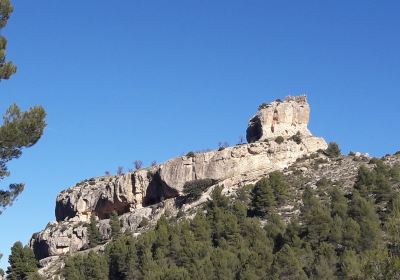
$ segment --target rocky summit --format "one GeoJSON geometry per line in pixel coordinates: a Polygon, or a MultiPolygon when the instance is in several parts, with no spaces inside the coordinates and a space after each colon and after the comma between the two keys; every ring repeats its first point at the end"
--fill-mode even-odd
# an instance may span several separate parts
{"type": "Polygon", "coordinates": [[[223,192],[229,193],[247,184],[255,182],[273,171],[286,169],[301,158],[327,148],[327,144],[323,138],[313,136],[308,129],[310,107],[305,96],[297,96],[275,101],[268,104],[262,104],[255,116],[251,118],[247,131],[248,144],[240,144],[208,152],[192,153],[172,159],[164,163],[119,175],[91,178],[63,191],[57,196],[55,213],[57,221],[49,223],[44,230],[33,235],[30,244],[37,258],[41,260],[42,265],[48,267],[48,263],[60,256],[88,248],[87,223],[93,215],[99,220],[99,229],[104,239],[110,238],[109,216],[114,212],[118,213],[123,231],[138,234],[143,230],[143,221],[154,223],[164,214],[175,215],[180,211],[187,212],[208,199],[209,191],[205,192],[198,201],[185,203],[182,199],[184,185],[190,182],[207,178],[211,183],[210,189],[217,185],[224,186],[223,192]]]}
{"type": "Polygon", "coordinates": [[[279,99],[268,104],[264,104],[260,105],[259,110],[255,116],[251,118],[247,131],[247,141],[251,143],[270,139],[274,139],[279,136],[287,138],[297,134],[305,136],[311,136],[308,126],[310,112],[310,108],[306,98],[306,96],[287,96],[284,101],[279,99]]]}

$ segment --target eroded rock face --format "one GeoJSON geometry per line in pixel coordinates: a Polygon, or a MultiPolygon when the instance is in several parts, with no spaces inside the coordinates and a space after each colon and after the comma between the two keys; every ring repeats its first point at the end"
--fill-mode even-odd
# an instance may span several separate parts
{"type": "MultiPolygon", "coordinates": [[[[259,111],[253,119],[259,119],[261,124],[261,131],[265,130],[265,125],[269,124],[274,127],[272,136],[284,136],[284,143],[278,143],[272,140],[262,141],[230,147],[220,150],[194,154],[193,156],[181,156],[158,165],[121,175],[93,178],[82,182],[60,193],[56,201],[56,222],[47,226],[45,230],[33,236],[30,244],[39,259],[78,251],[87,246],[86,224],[93,214],[100,219],[99,228],[105,239],[109,238],[110,230],[107,219],[114,210],[118,213],[123,224],[123,229],[134,233],[138,230],[138,225],[144,217],[157,220],[157,214],[169,208],[170,213],[177,209],[167,203],[178,200],[182,193],[184,184],[189,181],[200,179],[212,179],[215,185],[223,185],[227,190],[255,182],[272,171],[285,169],[299,158],[328,147],[325,140],[311,135],[307,128],[309,109],[306,99],[300,98],[288,98],[283,102],[274,102],[259,111]],[[296,134],[300,130],[300,139],[293,139],[287,136],[296,134]],[[154,211],[159,205],[163,205],[161,210],[154,211]]],[[[258,140],[271,138],[270,132],[263,132],[258,140]]]]}
{"type": "MultiPolygon", "coordinates": [[[[34,234],[31,239],[29,244],[35,254],[36,258],[40,260],[55,256],[60,256],[89,248],[88,223],[71,219],[66,221],[49,223],[43,231],[34,234]]],[[[170,215],[175,215],[178,211],[175,199],[170,199],[161,203],[135,210],[134,212],[128,212],[118,217],[121,223],[121,231],[124,232],[138,233],[144,230],[145,225],[142,225],[144,220],[151,224],[156,223],[159,218],[167,212],[170,215]]],[[[97,225],[103,240],[107,240],[111,239],[111,228],[109,219],[98,220],[97,225]]]]}
{"type": "Polygon", "coordinates": [[[256,115],[250,120],[246,135],[248,143],[252,143],[258,141],[262,141],[266,139],[274,139],[279,136],[286,138],[288,138],[298,133],[304,136],[310,136],[311,134],[307,127],[309,120],[310,108],[305,95],[296,97],[288,97],[283,101],[278,100],[270,103],[261,105],[256,115]]]}
{"type": "Polygon", "coordinates": [[[312,153],[327,146],[323,138],[311,137],[303,137],[301,144],[288,140],[281,144],[274,142],[260,142],[227,148],[223,150],[197,154],[193,157],[179,157],[157,166],[135,172],[113,177],[101,177],[85,181],[59,194],[56,208],[57,222],[48,225],[46,229],[32,237],[31,246],[39,259],[78,251],[88,245],[86,224],[92,214],[100,217],[99,227],[102,234],[105,239],[109,238],[110,230],[107,219],[113,211],[117,211],[120,215],[124,230],[134,232],[144,217],[154,220],[153,205],[160,205],[160,201],[172,201],[181,194],[185,183],[192,180],[209,178],[229,189],[230,188],[252,183],[271,172],[277,170],[281,170],[288,166],[304,155],[312,153]]]}
{"type": "Polygon", "coordinates": [[[251,174],[255,176],[278,169],[284,168],[301,156],[326,148],[326,142],[321,138],[309,136],[303,138],[300,144],[290,140],[278,145],[275,141],[267,142],[260,142],[226,148],[221,151],[214,151],[197,154],[193,157],[181,157],[173,159],[157,166],[118,176],[94,178],[80,183],[73,187],[59,194],[56,201],[56,215],[57,221],[71,220],[87,222],[93,213],[101,219],[106,219],[114,211],[123,214],[150,205],[154,204],[166,199],[176,197],[180,195],[186,182],[198,179],[212,179],[228,187],[237,184],[251,174]]]}

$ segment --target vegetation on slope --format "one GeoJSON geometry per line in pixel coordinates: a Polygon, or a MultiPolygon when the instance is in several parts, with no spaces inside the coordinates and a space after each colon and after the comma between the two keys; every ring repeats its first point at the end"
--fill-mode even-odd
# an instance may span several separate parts
{"type": "Polygon", "coordinates": [[[108,244],[104,253],[98,254],[92,253],[71,257],[66,262],[64,273],[67,280],[80,279],[398,279],[400,274],[400,199],[397,192],[400,170],[398,166],[390,167],[377,160],[374,169],[360,168],[354,188],[350,193],[343,193],[340,188],[328,181],[324,181],[325,197],[307,186],[302,197],[303,204],[298,215],[287,224],[283,222],[275,206],[284,204],[287,196],[287,181],[278,171],[268,178],[262,179],[254,186],[246,186],[234,201],[221,194],[221,186],[214,189],[211,201],[191,220],[184,219],[179,221],[160,219],[154,231],[149,231],[136,238],[126,235],[121,235],[108,244]]]}

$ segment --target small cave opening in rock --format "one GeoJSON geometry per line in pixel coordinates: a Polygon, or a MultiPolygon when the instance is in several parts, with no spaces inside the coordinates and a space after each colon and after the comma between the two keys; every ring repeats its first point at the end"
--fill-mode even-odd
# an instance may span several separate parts
{"type": "Polygon", "coordinates": [[[55,214],[57,222],[66,220],[67,218],[71,218],[75,217],[77,212],[73,209],[72,203],[65,204],[61,202],[58,202],[56,203],[55,214]]]}
{"type": "Polygon", "coordinates": [[[248,143],[252,143],[257,141],[261,138],[263,134],[261,120],[257,117],[253,117],[255,118],[251,119],[250,124],[246,131],[246,138],[248,143]]]}
{"type": "Polygon", "coordinates": [[[97,203],[94,211],[98,218],[102,220],[102,219],[106,219],[110,218],[111,214],[115,212],[119,215],[125,214],[125,213],[129,212],[129,203],[115,200],[112,203],[110,200],[106,199],[99,199],[97,203]]]}
{"type": "Polygon", "coordinates": [[[42,240],[41,241],[35,240],[32,247],[36,259],[40,260],[46,258],[50,256],[50,249],[49,245],[46,241],[42,240]]]}
{"type": "Polygon", "coordinates": [[[153,173],[146,193],[146,195],[143,201],[143,206],[147,206],[159,203],[166,199],[171,198],[178,197],[179,195],[178,191],[172,188],[165,183],[161,178],[160,174],[158,172],[154,174],[153,173]]]}

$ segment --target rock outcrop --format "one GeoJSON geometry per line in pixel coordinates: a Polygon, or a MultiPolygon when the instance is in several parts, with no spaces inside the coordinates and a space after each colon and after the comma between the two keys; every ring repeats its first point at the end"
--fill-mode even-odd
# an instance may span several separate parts
{"type": "Polygon", "coordinates": [[[256,115],[251,118],[247,131],[247,141],[251,143],[268,139],[274,139],[279,136],[286,138],[290,137],[298,133],[304,136],[310,136],[311,134],[307,127],[309,122],[310,108],[306,98],[306,96],[299,96],[295,97],[289,96],[283,101],[277,100],[268,104],[262,104],[259,108],[259,110],[256,115]]]}
{"type": "Polygon", "coordinates": [[[114,210],[118,213],[123,224],[123,230],[134,233],[140,231],[139,226],[143,219],[157,220],[160,215],[166,211],[170,213],[176,213],[179,200],[186,182],[201,179],[212,179],[214,185],[223,185],[227,190],[254,182],[273,171],[283,169],[294,163],[297,159],[322,149],[326,149],[327,145],[324,139],[312,136],[307,128],[309,113],[309,107],[305,97],[291,97],[282,102],[277,101],[262,107],[255,117],[250,121],[248,132],[249,143],[203,153],[190,154],[173,159],[158,165],[121,175],[100,177],[83,181],[75,186],[60,193],[56,201],[56,217],[57,221],[48,225],[44,231],[33,235],[30,245],[39,259],[79,251],[87,246],[87,235],[86,224],[92,215],[96,215],[100,220],[99,226],[104,238],[109,238],[110,231],[107,219],[114,210]],[[256,129],[254,125],[259,119],[261,133],[256,138],[251,130],[256,129]],[[285,137],[283,142],[277,142],[272,139],[277,136],[285,137]],[[289,137],[298,134],[296,140],[289,137]]]}

